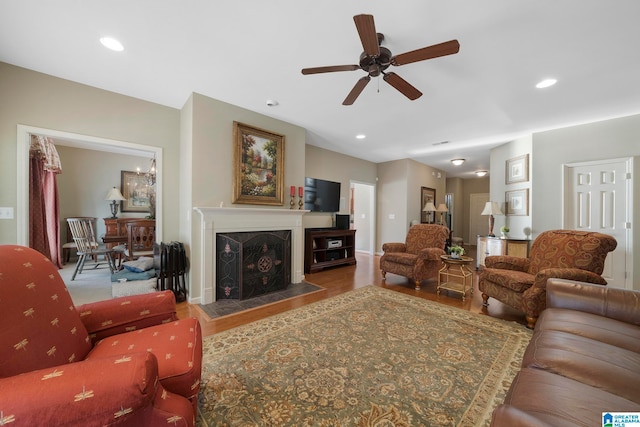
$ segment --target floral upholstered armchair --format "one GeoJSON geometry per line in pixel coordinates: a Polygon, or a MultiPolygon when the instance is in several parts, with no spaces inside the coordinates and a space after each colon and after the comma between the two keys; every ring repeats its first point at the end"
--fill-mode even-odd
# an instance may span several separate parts
{"type": "Polygon", "coordinates": [[[521,258],[510,256],[488,256],[485,260],[485,269],[479,273],[479,289],[482,293],[483,305],[488,306],[488,298],[492,297],[516,309],[524,312],[528,327],[533,329],[539,315],[546,308],[546,287],[547,279],[554,278],[566,279],[604,285],[608,283],[601,276],[607,254],[616,248],[617,242],[613,237],[602,233],[570,230],[552,230],[541,233],[533,242],[530,252],[530,258],[521,258]]]}
{"type": "Polygon", "coordinates": [[[198,392],[200,387],[202,352],[202,338],[197,318],[177,320],[174,295],[169,291],[121,298],[75,307],[65,285],[52,262],[35,250],[17,245],[0,245],[0,424],[27,426],[51,426],[55,425],[92,426],[118,425],[129,426],[194,426],[198,392]]]}
{"type": "Polygon", "coordinates": [[[446,226],[434,224],[415,224],[409,230],[404,243],[384,243],[382,247],[384,253],[379,261],[383,279],[388,272],[406,277],[414,281],[416,290],[420,289],[422,280],[436,276],[442,264],[440,256],[446,254],[444,249],[449,235],[449,230],[446,226]]]}

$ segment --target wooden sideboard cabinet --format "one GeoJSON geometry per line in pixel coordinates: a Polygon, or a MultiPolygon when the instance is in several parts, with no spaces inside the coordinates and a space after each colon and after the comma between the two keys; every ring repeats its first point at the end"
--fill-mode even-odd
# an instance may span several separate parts
{"type": "Polygon", "coordinates": [[[482,236],[477,235],[477,260],[476,269],[483,267],[486,256],[495,255],[507,255],[526,258],[529,256],[530,239],[516,239],[482,236]]]}
{"type": "Polygon", "coordinates": [[[355,251],[355,234],[356,230],[350,230],[327,228],[305,229],[305,262],[304,269],[305,273],[313,273],[328,267],[343,265],[352,265],[356,264],[355,251]]]}
{"type": "Polygon", "coordinates": [[[128,237],[126,223],[132,221],[138,221],[145,218],[104,218],[105,228],[106,226],[106,232],[103,238],[106,247],[110,249],[117,245],[127,243],[128,237]]]}

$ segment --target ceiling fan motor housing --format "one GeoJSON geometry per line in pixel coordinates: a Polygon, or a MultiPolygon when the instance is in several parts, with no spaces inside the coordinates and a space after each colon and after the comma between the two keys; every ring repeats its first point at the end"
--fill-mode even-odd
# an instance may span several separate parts
{"type": "Polygon", "coordinates": [[[373,56],[369,55],[364,51],[360,56],[359,66],[372,77],[376,77],[380,75],[381,72],[387,69],[390,65],[390,60],[392,56],[391,51],[384,47],[380,46],[379,49],[380,52],[378,56],[373,56]]]}

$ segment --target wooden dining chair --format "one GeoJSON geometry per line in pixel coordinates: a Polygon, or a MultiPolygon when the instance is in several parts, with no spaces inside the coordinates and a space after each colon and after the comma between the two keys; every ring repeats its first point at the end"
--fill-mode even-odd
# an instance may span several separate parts
{"type": "Polygon", "coordinates": [[[73,274],[71,280],[75,280],[76,275],[83,271],[87,258],[93,258],[96,262],[94,268],[97,268],[101,264],[98,262],[99,256],[104,256],[111,273],[115,272],[115,265],[113,261],[112,250],[99,245],[96,236],[94,225],[98,219],[90,217],[80,217],[76,218],[67,218],[67,222],[75,243],[78,257],[78,260],[73,274]]]}
{"type": "Polygon", "coordinates": [[[130,221],[126,223],[127,233],[127,243],[126,256],[128,260],[133,260],[143,256],[153,257],[153,247],[156,240],[155,238],[156,224],[154,219],[141,219],[139,220],[130,221]]]}

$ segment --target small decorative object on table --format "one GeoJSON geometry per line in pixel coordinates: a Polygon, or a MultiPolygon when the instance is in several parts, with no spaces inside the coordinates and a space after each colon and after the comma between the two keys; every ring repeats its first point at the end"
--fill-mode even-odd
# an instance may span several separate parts
{"type": "Polygon", "coordinates": [[[502,226],[500,230],[501,232],[501,236],[504,238],[508,237],[508,234],[510,230],[508,226],[502,226]]]}
{"type": "Polygon", "coordinates": [[[449,254],[451,258],[458,259],[463,255],[464,255],[465,251],[463,247],[456,245],[449,247],[449,254]]]}

